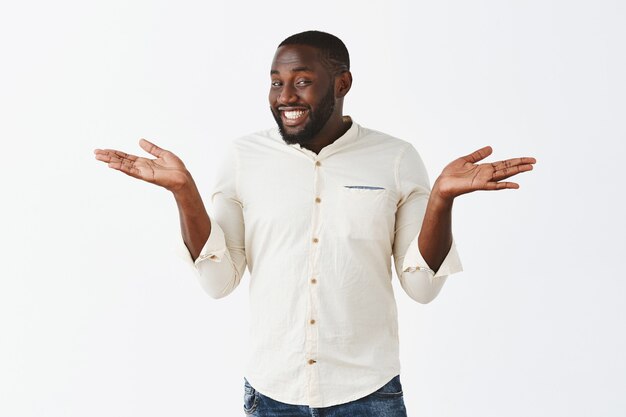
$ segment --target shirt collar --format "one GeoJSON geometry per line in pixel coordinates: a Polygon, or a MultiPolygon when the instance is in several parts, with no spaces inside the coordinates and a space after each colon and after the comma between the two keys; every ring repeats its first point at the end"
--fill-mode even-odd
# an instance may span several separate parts
{"type": "Polygon", "coordinates": [[[327,156],[344,148],[355,141],[359,135],[360,126],[352,120],[351,116],[347,115],[343,117],[344,122],[351,122],[350,128],[341,136],[332,143],[323,148],[318,155],[310,150],[303,147],[299,144],[286,144],[283,139],[277,127],[272,129],[271,136],[286,146],[293,148],[310,156],[316,158],[327,156]]]}

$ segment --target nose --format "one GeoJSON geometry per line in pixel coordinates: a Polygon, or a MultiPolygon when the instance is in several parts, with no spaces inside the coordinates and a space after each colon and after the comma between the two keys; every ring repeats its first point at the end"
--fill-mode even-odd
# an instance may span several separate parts
{"type": "Polygon", "coordinates": [[[295,89],[293,86],[285,85],[279,93],[277,100],[279,104],[287,105],[288,104],[294,103],[298,101],[298,97],[295,89]]]}

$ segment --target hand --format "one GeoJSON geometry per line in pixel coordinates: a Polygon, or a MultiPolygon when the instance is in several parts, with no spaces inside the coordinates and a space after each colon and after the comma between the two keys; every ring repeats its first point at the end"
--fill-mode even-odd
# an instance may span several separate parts
{"type": "Polygon", "coordinates": [[[492,153],[492,148],[487,146],[468,155],[457,159],[446,166],[437,180],[432,192],[449,201],[460,195],[479,190],[518,189],[519,185],[514,182],[507,182],[503,180],[523,172],[532,170],[536,162],[535,158],[528,157],[516,158],[490,163],[476,164],[492,153]]]}
{"type": "Polygon", "coordinates": [[[162,149],[156,145],[142,138],[139,142],[140,147],[147,152],[156,157],[156,159],[149,159],[128,154],[120,151],[109,149],[94,149],[95,159],[108,163],[108,167],[122,172],[128,175],[163,187],[173,192],[178,191],[190,182],[191,177],[184,164],[176,155],[169,151],[162,149]]]}

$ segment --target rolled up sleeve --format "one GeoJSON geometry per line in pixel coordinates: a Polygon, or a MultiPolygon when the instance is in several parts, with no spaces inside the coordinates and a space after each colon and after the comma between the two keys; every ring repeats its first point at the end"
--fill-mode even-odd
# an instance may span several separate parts
{"type": "Polygon", "coordinates": [[[213,215],[210,216],[211,224],[211,232],[197,259],[193,260],[181,237],[178,247],[179,257],[195,271],[201,285],[205,292],[213,298],[221,298],[231,293],[239,284],[246,268],[245,239],[242,204],[237,194],[238,165],[235,148],[233,144],[219,171],[216,187],[211,199],[213,215]]]}
{"type": "Polygon", "coordinates": [[[420,232],[430,193],[429,181],[425,167],[419,155],[412,145],[409,145],[398,159],[397,168],[397,181],[401,196],[396,213],[396,225],[393,250],[396,272],[404,291],[414,300],[421,303],[427,303],[433,300],[439,293],[449,275],[463,270],[454,241],[442,264],[437,271],[433,271],[426,262],[419,250],[418,241],[420,232]]]}

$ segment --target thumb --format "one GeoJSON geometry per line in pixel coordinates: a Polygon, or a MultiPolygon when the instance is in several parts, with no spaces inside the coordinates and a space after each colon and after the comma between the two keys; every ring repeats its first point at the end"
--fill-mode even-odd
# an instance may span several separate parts
{"type": "Polygon", "coordinates": [[[140,147],[147,152],[154,156],[158,158],[162,156],[166,151],[153,143],[147,140],[142,138],[139,142],[140,147]]]}
{"type": "Polygon", "coordinates": [[[475,151],[470,154],[463,157],[466,161],[473,163],[475,163],[489,156],[493,151],[491,147],[492,146],[486,146],[482,148],[475,151]]]}

